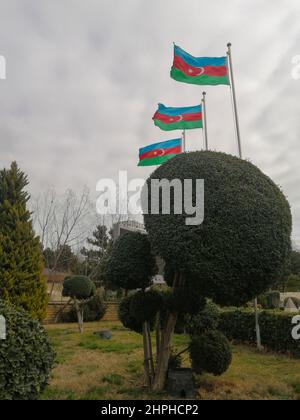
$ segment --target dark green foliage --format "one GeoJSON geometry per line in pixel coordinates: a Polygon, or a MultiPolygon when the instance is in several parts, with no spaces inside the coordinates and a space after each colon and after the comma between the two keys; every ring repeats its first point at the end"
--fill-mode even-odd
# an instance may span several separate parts
{"type": "Polygon", "coordinates": [[[269,291],[259,297],[258,302],[264,309],[278,309],[280,306],[280,292],[278,291],[269,291]]]}
{"type": "Polygon", "coordinates": [[[187,283],[186,286],[179,287],[174,290],[174,292],[170,292],[168,298],[167,307],[171,313],[186,314],[191,314],[191,315],[199,313],[205,306],[206,302],[205,298],[200,294],[197,290],[193,289],[189,283],[187,283]]]}
{"type": "Polygon", "coordinates": [[[0,298],[3,299],[17,307],[23,308],[36,319],[43,319],[46,313],[47,301],[46,283],[42,275],[43,265],[43,259],[39,239],[35,234],[33,230],[30,212],[26,208],[30,196],[25,190],[28,184],[28,180],[24,173],[20,171],[15,161],[11,166],[9,170],[4,169],[0,171],[0,282],[0,298]]]}
{"type": "Polygon", "coordinates": [[[149,286],[152,278],[157,272],[157,268],[155,258],[152,253],[150,243],[147,235],[137,232],[131,232],[123,235],[117,240],[113,248],[111,257],[108,264],[106,276],[109,282],[118,287],[129,290],[137,289],[139,288],[143,289],[149,286]]]}
{"type": "Polygon", "coordinates": [[[60,246],[55,250],[47,248],[43,251],[44,260],[45,262],[45,266],[53,271],[59,271],[68,273],[72,272],[73,273],[78,263],[78,257],[73,253],[72,249],[69,245],[65,244],[60,246]]]}
{"type": "Polygon", "coordinates": [[[76,275],[78,276],[70,276],[66,277],[64,281],[62,295],[81,300],[87,299],[93,296],[96,290],[95,285],[88,277],[84,276],[76,275]]]}
{"type": "MultiPolygon", "coordinates": [[[[267,349],[282,353],[289,353],[295,357],[300,357],[300,340],[294,340],[291,335],[292,327],[292,319],[295,314],[286,313],[281,311],[277,311],[265,310],[260,313],[259,321],[261,332],[262,345],[267,349]]],[[[236,308],[223,310],[221,313],[219,329],[225,334],[229,340],[235,340],[242,343],[255,344],[256,340],[254,314],[253,310],[243,309],[237,309],[236,308]]]]}
{"type": "Polygon", "coordinates": [[[292,251],[291,253],[290,268],[290,273],[296,275],[300,276],[300,252],[296,251],[292,251]]]}
{"type": "MultiPolygon", "coordinates": [[[[85,322],[100,321],[105,314],[106,310],[106,306],[102,296],[97,293],[93,297],[83,304],[83,317],[85,322]]],[[[61,319],[62,322],[77,322],[77,314],[76,309],[73,305],[70,311],[62,314],[61,319]]]]}
{"type": "Polygon", "coordinates": [[[130,309],[131,307],[131,302],[133,298],[134,295],[130,295],[122,299],[119,305],[118,314],[120,320],[124,326],[124,327],[132,330],[138,333],[142,333],[142,323],[135,318],[130,309]]]}
{"type": "Polygon", "coordinates": [[[213,330],[217,330],[219,325],[220,319],[220,311],[217,305],[209,301],[206,305],[204,309],[197,314],[192,316],[188,315],[185,317],[186,325],[186,332],[192,336],[205,334],[213,330]]]}
{"type": "Polygon", "coordinates": [[[119,305],[118,315],[120,320],[125,327],[130,329],[136,332],[141,333],[143,328],[143,322],[148,321],[151,329],[153,329],[156,320],[156,316],[158,312],[163,306],[163,301],[161,293],[151,289],[145,292],[139,291],[134,293],[122,299],[119,305]]]}
{"type": "Polygon", "coordinates": [[[161,307],[162,307],[163,301],[160,293],[154,290],[150,290],[146,291],[139,291],[132,295],[130,305],[130,312],[132,316],[136,319],[139,324],[143,324],[146,321],[153,323],[155,319],[156,315],[161,307]]]}
{"type": "Polygon", "coordinates": [[[192,368],[195,373],[200,374],[205,372],[210,373],[216,376],[221,375],[229,368],[232,360],[232,356],[229,343],[225,336],[220,331],[211,331],[211,332],[197,336],[192,337],[190,350],[190,355],[192,362],[192,368]]]}
{"type": "Polygon", "coordinates": [[[0,400],[31,400],[36,399],[43,390],[47,384],[54,361],[55,355],[49,343],[48,337],[43,327],[37,321],[30,318],[26,312],[22,310],[18,311],[0,299],[0,314],[4,316],[6,320],[6,329],[7,335],[6,340],[0,340],[0,400]]]}
{"type": "MultiPolygon", "coordinates": [[[[178,155],[156,169],[147,182],[149,191],[151,179],[205,179],[205,219],[203,225],[193,226],[185,225],[185,214],[181,215],[157,215],[145,214],[144,220],[153,247],[162,258],[176,271],[184,272],[186,280],[196,287],[202,294],[223,305],[233,304],[238,305],[243,304],[268,289],[278,279],[290,253],[291,215],[289,204],[279,188],[255,166],[249,162],[222,153],[210,152],[192,152],[178,155]]],[[[193,200],[195,204],[195,187],[193,200]]],[[[171,202],[171,213],[174,206],[171,202]]]]}
{"type": "Polygon", "coordinates": [[[296,274],[290,274],[285,285],[285,291],[288,292],[300,292],[300,275],[296,274]]]}

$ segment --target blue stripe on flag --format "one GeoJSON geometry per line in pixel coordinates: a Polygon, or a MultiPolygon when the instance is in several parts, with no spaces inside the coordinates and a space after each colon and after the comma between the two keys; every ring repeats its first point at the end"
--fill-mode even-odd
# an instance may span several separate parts
{"type": "Polygon", "coordinates": [[[195,57],[191,55],[176,45],[174,45],[174,54],[180,57],[188,64],[195,67],[210,66],[223,66],[227,64],[227,57],[195,57]]]}
{"type": "Polygon", "coordinates": [[[180,138],[176,138],[178,139],[174,139],[161,142],[152,144],[150,145],[139,149],[139,155],[141,155],[144,153],[157,149],[165,149],[174,147],[179,146],[181,145],[182,139],[180,138]]]}

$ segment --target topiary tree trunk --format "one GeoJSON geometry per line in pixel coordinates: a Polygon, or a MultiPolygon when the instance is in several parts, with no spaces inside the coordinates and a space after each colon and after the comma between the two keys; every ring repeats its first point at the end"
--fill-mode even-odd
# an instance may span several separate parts
{"type": "Polygon", "coordinates": [[[83,311],[83,307],[82,303],[81,306],[75,297],[74,299],[74,305],[76,310],[78,322],[79,329],[80,333],[83,333],[84,331],[84,322],[83,311]]]}

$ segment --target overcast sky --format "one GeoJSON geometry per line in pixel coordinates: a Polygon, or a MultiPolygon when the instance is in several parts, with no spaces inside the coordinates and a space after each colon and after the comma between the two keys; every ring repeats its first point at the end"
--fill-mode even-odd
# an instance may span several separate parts
{"type": "MultiPolygon", "coordinates": [[[[60,192],[70,187],[78,191],[85,184],[94,192],[97,181],[104,177],[117,177],[119,169],[128,171],[129,177],[147,177],[152,168],[137,168],[138,149],[153,142],[175,137],[154,127],[151,118],[159,101],[170,106],[190,106],[200,102],[202,87],[178,83],[168,77],[173,55],[172,41],[194,55],[225,55],[227,42],[232,41],[234,65],[244,157],[248,158],[280,185],[291,203],[294,221],[294,239],[300,246],[300,117],[300,81],[292,78],[292,58],[300,53],[300,0],[264,0],[229,0],[223,1],[177,0],[0,0],[0,55],[5,56],[7,63],[7,80],[0,80],[0,167],[7,166],[15,159],[30,178],[32,194],[36,194],[52,186],[60,192]]],[[[225,86],[207,87],[207,97],[209,141],[211,149],[236,154],[237,149],[233,126],[229,88],[225,86]]],[[[187,134],[187,149],[194,150],[202,147],[202,134],[199,129],[187,134]]]]}

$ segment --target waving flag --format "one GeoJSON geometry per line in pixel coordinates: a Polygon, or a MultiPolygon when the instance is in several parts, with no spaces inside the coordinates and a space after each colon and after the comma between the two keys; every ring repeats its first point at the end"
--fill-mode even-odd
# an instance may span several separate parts
{"type": "Polygon", "coordinates": [[[182,152],[182,138],[178,138],[174,139],[157,143],[144,147],[139,150],[139,158],[140,160],[138,166],[144,166],[159,165],[163,163],[178,154],[182,152]]]}
{"type": "Polygon", "coordinates": [[[227,64],[227,57],[194,57],[183,50],[178,46],[174,45],[174,60],[171,72],[171,76],[174,80],[186,83],[202,85],[230,85],[227,64]]]}
{"type": "Polygon", "coordinates": [[[190,107],[167,107],[162,104],[158,104],[158,109],[153,117],[154,124],[159,127],[164,131],[168,131],[180,129],[187,129],[202,128],[202,109],[201,105],[194,106],[190,107]]]}

